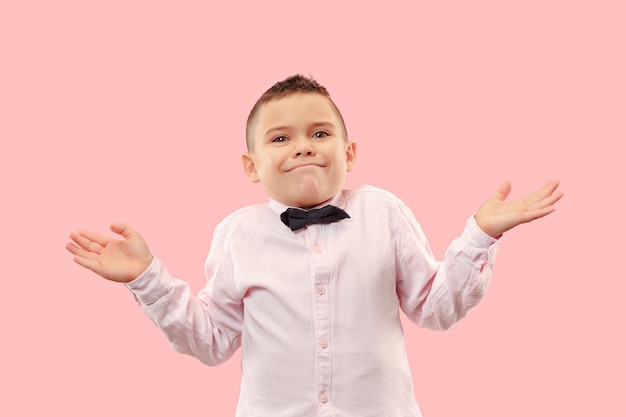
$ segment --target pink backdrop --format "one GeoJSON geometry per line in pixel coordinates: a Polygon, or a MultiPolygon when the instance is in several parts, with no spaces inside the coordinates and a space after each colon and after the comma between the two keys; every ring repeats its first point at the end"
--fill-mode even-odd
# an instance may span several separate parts
{"type": "Polygon", "coordinates": [[[506,234],[487,296],[469,318],[443,334],[405,325],[417,397],[425,416],[625,416],[624,268],[617,266],[625,245],[624,153],[620,146],[626,138],[625,3],[618,1],[488,1],[404,2],[392,0],[366,7],[362,2],[233,2],[212,6],[196,2],[126,1],[91,2],[62,0],[1,2],[0,8],[0,164],[2,231],[0,254],[3,266],[1,317],[0,416],[233,415],[239,388],[239,356],[214,369],[173,351],[123,287],[105,281],[73,264],[64,247],[69,231],[80,227],[104,232],[110,221],[126,221],[138,229],[171,271],[199,290],[204,282],[202,267],[216,223],[235,208],[265,200],[260,186],[248,183],[241,170],[245,119],[255,99],[274,82],[297,72],[313,75],[330,90],[345,117],[351,137],[360,144],[357,166],[349,176],[349,186],[367,183],[389,189],[413,208],[439,257],[470,215],[507,177],[514,183],[513,198],[531,191],[550,178],[560,178],[566,195],[554,215],[506,234]]]}

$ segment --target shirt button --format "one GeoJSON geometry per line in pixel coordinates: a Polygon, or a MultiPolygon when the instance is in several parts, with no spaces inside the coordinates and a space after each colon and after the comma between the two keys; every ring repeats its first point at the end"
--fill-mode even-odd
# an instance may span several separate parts
{"type": "Polygon", "coordinates": [[[327,348],[329,344],[328,340],[324,339],[322,339],[319,344],[321,348],[325,349],[326,348],[327,348]]]}
{"type": "Polygon", "coordinates": [[[317,287],[317,291],[319,295],[321,295],[325,294],[326,290],[325,287],[320,285],[320,286],[317,287]]]}
{"type": "Polygon", "coordinates": [[[326,394],[322,393],[319,397],[320,402],[325,403],[329,402],[328,401],[328,396],[326,394]]]}
{"type": "Polygon", "coordinates": [[[316,253],[320,253],[322,252],[322,248],[321,245],[317,244],[316,243],[313,247],[313,251],[316,253]]]}

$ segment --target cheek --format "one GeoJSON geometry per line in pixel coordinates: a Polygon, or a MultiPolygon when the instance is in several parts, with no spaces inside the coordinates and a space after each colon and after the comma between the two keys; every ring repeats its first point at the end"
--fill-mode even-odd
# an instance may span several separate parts
{"type": "Polygon", "coordinates": [[[276,155],[272,155],[267,157],[262,160],[260,166],[256,166],[260,176],[261,175],[273,175],[281,169],[282,165],[282,159],[276,155]]]}
{"type": "Polygon", "coordinates": [[[338,151],[334,157],[335,165],[337,169],[342,169],[340,170],[344,171],[347,169],[347,162],[346,153],[344,152],[338,151]]]}

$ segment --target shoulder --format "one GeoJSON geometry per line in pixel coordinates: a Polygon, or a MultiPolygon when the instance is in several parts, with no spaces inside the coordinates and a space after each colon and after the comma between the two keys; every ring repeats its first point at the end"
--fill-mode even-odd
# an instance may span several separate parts
{"type": "Polygon", "coordinates": [[[378,218],[392,226],[401,228],[409,224],[417,223],[414,215],[412,211],[405,202],[390,191],[369,185],[364,185],[351,190],[345,190],[344,193],[348,213],[354,212],[370,219],[374,217],[378,218]]]}
{"type": "Polygon", "coordinates": [[[395,225],[397,217],[402,216],[404,211],[407,209],[405,204],[399,198],[389,191],[369,185],[364,185],[354,189],[344,191],[346,211],[351,215],[353,213],[358,216],[369,219],[368,222],[371,222],[373,218],[378,219],[391,225],[395,225]]]}
{"type": "Polygon", "coordinates": [[[233,230],[239,229],[241,225],[249,225],[259,222],[259,217],[264,215],[269,210],[266,202],[261,204],[250,205],[238,209],[229,214],[218,223],[215,230],[216,233],[227,233],[233,230]]]}
{"type": "Polygon", "coordinates": [[[388,205],[391,207],[398,207],[404,205],[404,204],[399,198],[389,191],[384,189],[369,185],[363,185],[354,189],[348,190],[344,190],[344,194],[346,201],[355,204],[375,204],[388,205]]]}

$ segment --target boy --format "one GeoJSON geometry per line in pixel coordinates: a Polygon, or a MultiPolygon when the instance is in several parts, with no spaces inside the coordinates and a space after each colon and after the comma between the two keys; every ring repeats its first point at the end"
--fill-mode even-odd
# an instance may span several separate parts
{"type": "Polygon", "coordinates": [[[460,319],[482,298],[491,275],[491,267],[500,236],[512,227],[548,215],[561,197],[557,181],[551,181],[531,195],[513,202],[505,202],[512,186],[507,182],[471,216],[460,238],[454,240],[441,263],[435,260],[419,225],[405,204],[388,192],[368,186],[342,191],[347,173],[355,166],[356,144],[348,139],[342,116],[325,89],[314,80],[296,75],[274,85],[257,101],[247,121],[247,151],[242,158],[244,171],[252,182],[261,182],[270,202],[236,210],[217,226],[205,267],[208,283],[195,297],[185,282],[172,278],[135,230],[124,224],[111,224],[111,229],[125,239],[118,240],[84,231],[69,234],[74,243],[66,244],[77,263],[110,280],[124,282],[177,351],[193,355],[206,364],[216,365],[226,360],[242,346],[242,381],[236,416],[305,417],[311,416],[402,417],[421,416],[414,394],[399,316],[399,307],[418,325],[444,330],[460,319]]]}

